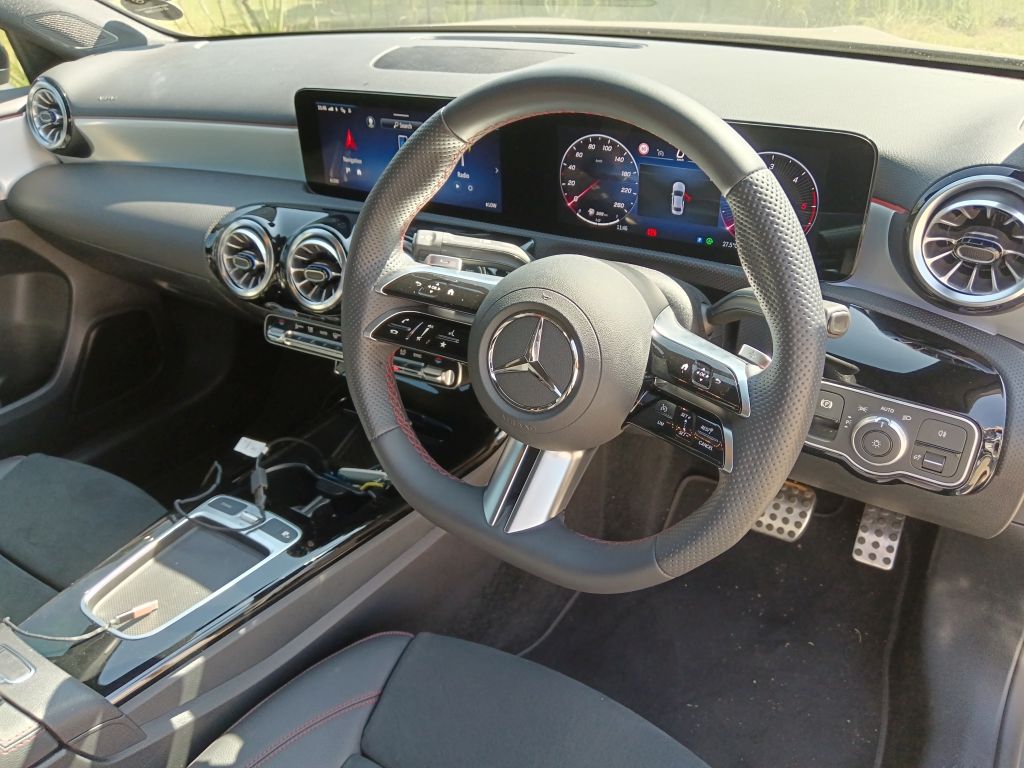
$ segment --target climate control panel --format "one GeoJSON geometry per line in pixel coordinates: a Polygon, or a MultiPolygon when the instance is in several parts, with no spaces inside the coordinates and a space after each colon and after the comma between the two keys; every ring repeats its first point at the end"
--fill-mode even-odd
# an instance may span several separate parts
{"type": "Polygon", "coordinates": [[[981,443],[981,431],[973,421],[961,415],[825,381],[819,393],[814,420],[806,442],[807,446],[839,458],[859,473],[879,479],[902,478],[921,484],[943,488],[956,488],[966,481],[973,466],[981,443]]]}
{"type": "MultiPolygon", "coordinates": [[[[344,352],[340,328],[336,325],[313,321],[307,318],[272,314],[267,316],[264,327],[265,339],[270,343],[313,354],[340,362],[344,362],[344,352]]],[[[466,378],[465,365],[457,361],[407,346],[399,349],[394,357],[392,367],[395,374],[426,382],[443,389],[452,389],[461,386],[466,378]]]]}

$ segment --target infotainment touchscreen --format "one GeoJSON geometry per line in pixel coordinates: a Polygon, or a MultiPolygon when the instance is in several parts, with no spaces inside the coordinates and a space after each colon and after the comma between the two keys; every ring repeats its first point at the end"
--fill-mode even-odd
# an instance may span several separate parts
{"type": "MultiPolygon", "coordinates": [[[[373,94],[350,94],[308,91],[300,91],[296,98],[307,178],[314,191],[363,200],[392,158],[422,123],[445,102],[413,97],[384,97],[373,94]]],[[[477,143],[460,160],[451,176],[434,198],[434,204],[497,213],[502,211],[502,184],[499,134],[494,133],[477,143]]]]}

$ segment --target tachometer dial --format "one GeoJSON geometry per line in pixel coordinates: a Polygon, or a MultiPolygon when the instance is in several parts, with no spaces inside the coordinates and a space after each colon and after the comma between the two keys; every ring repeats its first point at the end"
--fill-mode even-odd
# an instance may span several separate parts
{"type": "MultiPolygon", "coordinates": [[[[765,152],[760,154],[767,167],[776,177],[795,210],[798,219],[806,234],[813,226],[817,216],[819,199],[818,185],[812,174],[801,162],[790,156],[779,152],[765,152]]],[[[734,234],[735,224],[732,211],[723,197],[721,211],[723,223],[730,233],[734,234]]]]}
{"type": "Polygon", "coordinates": [[[599,226],[608,226],[622,221],[633,209],[637,203],[639,184],[639,171],[633,156],[622,143],[606,135],[594,134],[578,138],[564,153],[560,169],[560,186],[565,203],[574,214],[588,223],[599,226]]]}

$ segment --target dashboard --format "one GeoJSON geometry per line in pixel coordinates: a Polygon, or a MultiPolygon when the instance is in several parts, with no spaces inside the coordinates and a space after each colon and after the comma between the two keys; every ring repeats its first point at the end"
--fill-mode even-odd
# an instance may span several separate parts
{"type": "MultiPolygon", "coordinates": [[[[686,152],[632,125],[589,115],[563,114],[542,116],[503,127],[478,141],[463,157],[429,209],[484,223],[531,228],[566,236],[597,237],[610,242],[671,252],[736,265],[733,213],[717,188],[686,152]]],[[[733,127],[757,149],[784,189],[805,232],[822,279],[841,279],[852,272],[867,213],[878,153],[871,141],[851,133],[733,122],[733,127]]],[[[397,95],[303,89],[295,95],[296,115],[305,173],[309,186],[320,194],[362,201],[386,165],[416,128],[448,100],[397,95]]]]}
{"type": "MultiPolygon", "coordinates": [[[[388,161],[420,124],[445,103],[501,73],[546,64],[622,69],[685,92],[727,119],[774,170],[806,232],[826,298],[850,307],[854,319],[846,337],[830,341],[819,415],[792,477],[820,488],[973,534],[993,537],[1020,512],[1024,439],[1024,256],[1013,256],[1024,233],[1024,80],[981,73],[799,52],[657,40],[482,34],[367,33],[231,40],[114,52],[59,66],[46,74],[70,115],[71,142],[15,182],[6,201],[7,213],[94,267],[252,318],[266,340],[343,363],[338,319],[347,250],[363,202],[388,161]],[[899,458],[883,466],[853,434],[867,417],[890,421],[899,458]],[[966,430],[966,441],[947,444],[924,427],[934,420],[966,430]],[[203,89],[182,72],[218,72],[203,89]],[[251,77],[269,62],[278,63],[255,89],[251,77]],[[980,220],[970,202],[979,198],[990,204],[980,220]],[[935,93],[957,92],[955,110],[935,93]],[[703,73],[679,83],[681,71],[703,73]]],[[[555,114],[508,125],[477,143],[409,231],[484,238],[534,259],[570,252],[655,268],[717,299],[747,285],[732,239],[729,210],[683,147],[673,147],[637,127],[589,115],[555,114]]],[[[467,386],[461,361],[409,347],[396,360],[401,375],[442,397],[467,386]]],[[[743,321],[727,343],[771,351],[763,329],[743,321]]]]}

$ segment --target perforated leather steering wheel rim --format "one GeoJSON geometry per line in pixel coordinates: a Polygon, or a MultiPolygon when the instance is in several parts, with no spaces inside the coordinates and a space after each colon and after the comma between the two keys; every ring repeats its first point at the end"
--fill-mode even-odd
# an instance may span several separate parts
{"type": "Polygon", "coordinates": [[[625,592],[658,584],[692,570],[734,545],[748,530],[787,478],[799,454],[811,420],[823,366],[826,333],[819,285],[805,236],[785,194],[755,152],[728,124],[694,101],[648,79],[578,69],[540,68],[498,79],[460,97],[425,122],[410,138],[382,174],[364,205],[353,234],[344,282],[343,331],[350,393],[374,449],[398,490],[416,510],[444,529],[468,539],[510,563],[563,586],[590,592],[625,592]],[[585,113],[629,122],[683,148],[724,193],[734,213],[736,246],[742,266],[766,316],[774,344],[772,364],[749,379],[750,416],[735,423],[734,471],[722,477],[714,495],[694,514],[655,536],[627,543],[595,540],[568,529],[560,516],[532,529],[512,534],[495,529],[482,515],[483,490],[454,478],[437,465],[417,440],[400,401],[392,368],[394,349],[370,338],[367,330],[397,304],[377,290],[381,277],[410,265],[401,244],[413,219],[441,187],[466,149],[486,134],[514,121],[551,113],[585,113]]]}

